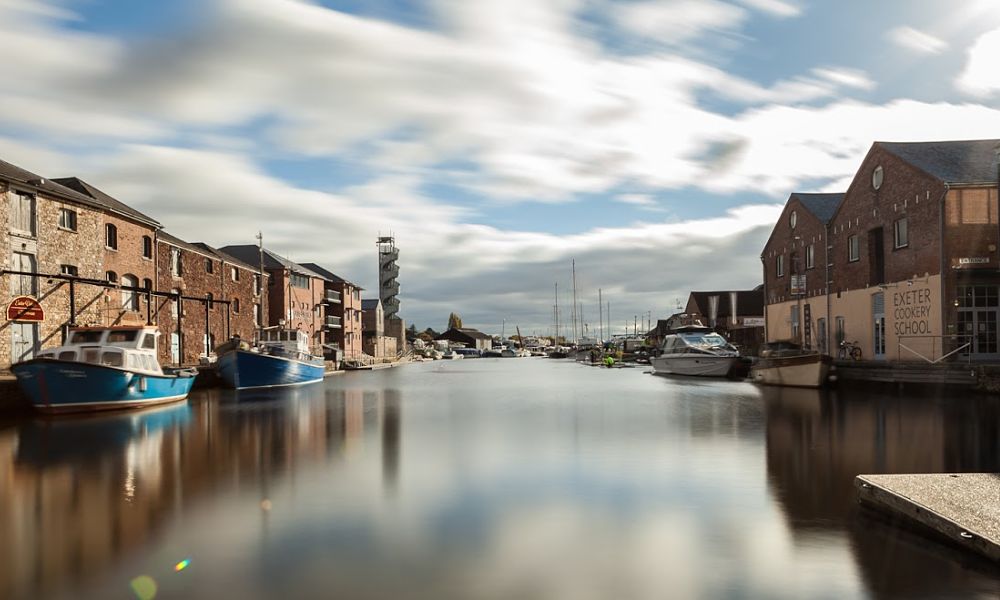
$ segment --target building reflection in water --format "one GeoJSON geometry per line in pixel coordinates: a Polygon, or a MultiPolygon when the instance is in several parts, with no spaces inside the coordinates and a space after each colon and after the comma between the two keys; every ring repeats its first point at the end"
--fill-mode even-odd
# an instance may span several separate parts
{"type": "MultiPolygon", "coordinates": [[[[947,548],[885,524],[881,519],[858,509],[853,484],[855,475],[868,473],[1000,472],[1000,411],[995,401],[972,398],[932,399],[867,393],[863,395],[790,388],[769,388],[763,391],[766,420],[766,455],[769,483],[799,544],[810,544],[846,527],[853,554],[871,592],[889,597],[918,595],[928,597],[952,593],[970,583],[969,574],[947,548]]],[[[989,569],[973,560],[972,571],[989,569]]]]}
{"type": "Polygon", "coordinates": [[[146,544],[195,503],[227,491],[259,490],[262,501],[268,498],[270,484],[309,463],[335,461],[364,450],[364,436],[381,434],[386,486],[393,486],[398,476],[400,423],[399,393],[325,390],[323,386],[307,386],[266,392],[208,390],[197,393],[186,403],[134,412],[26,420],[0,431],[0,547],[5,548],[0,566],[0,598],[37,598],[79,588],[146,544]]]}

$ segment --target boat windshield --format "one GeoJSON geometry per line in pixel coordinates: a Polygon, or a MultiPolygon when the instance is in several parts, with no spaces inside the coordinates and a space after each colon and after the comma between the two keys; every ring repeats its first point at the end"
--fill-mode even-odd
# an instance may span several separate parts
{"type": "Polygon", "coordinates": [[[726,339],[716,333],[708,333],[706,334],[692,333],[690,334],[683,334],[683,338],[688,345],[700,348],[713,348],[717,347],[726,348],[730,347],[726,339]]]}
{"type": "Polygon", "coordinates": [[[92,331],[74,331],[70,343],[75,345],[99,343],[104,332],[100,330],[96,330],[92,331]]]}

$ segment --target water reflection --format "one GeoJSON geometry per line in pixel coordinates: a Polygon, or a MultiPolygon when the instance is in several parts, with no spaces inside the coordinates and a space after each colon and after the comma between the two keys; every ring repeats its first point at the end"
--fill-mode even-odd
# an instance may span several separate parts
{"type": "Polygon", "coordinates": [[[799,543],[807,545],[823,539],[827,532],[847,530],[854,556],[870,588],[881,596],[894,597],[952,594],[960,587],[997,591],[988,578],[967,577],[968,571],[990,573],[995,568],[971,557],[955,556],[948,548],[892,527],[858,508],[852,482],[857,473],[1000,472],[1000,408],[995,400],[972,397],[950,398],[916,398],[874,393],[855,395],[796,389],[769,388],[763,391],[767,424],[767,468],[770,485],[799,543]]]}
{"type": "Polygon", "coordinates": [[[143,412],[64,419],[23,419],[0,432],[0,547],[17,549],[0,564],[0,598],[99,598],[127,596],[129,582],[141,574],[157,581],[160,597],[370,597],[485,598],[752,597],[774,598],[997,594],[1000,580],[979,566],[877,522],[868,522],[856,511],[851,480],[859,472],[1000,470],[997,402],[967,400],[942,401],[872,395],[850,397],[799,390],[761,389],[748,384],[651,377],[636,370],[589,369],[566,363],[524,360],[425,365],[338,377],[320,385],[254,392],[202,391],[181,405],[143,412]],[[176,573],[173,566],[186,558],[191,566],[176,573]]]}

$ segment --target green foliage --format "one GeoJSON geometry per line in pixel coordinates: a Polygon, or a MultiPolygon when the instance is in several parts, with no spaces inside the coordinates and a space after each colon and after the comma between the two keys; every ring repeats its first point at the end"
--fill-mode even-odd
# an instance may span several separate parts
{"type": "Polygon", "coordinates": [[[456,313],[452,312],[449,317],[448,322],[448,329],[457,328],[462,328],[462,320],[460,316],[456,313]]]}

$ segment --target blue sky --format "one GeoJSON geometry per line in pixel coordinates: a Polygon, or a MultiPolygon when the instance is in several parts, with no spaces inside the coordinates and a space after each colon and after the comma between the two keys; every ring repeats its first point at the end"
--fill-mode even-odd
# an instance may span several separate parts
{"type": "Polygon", "coordinates": [[[374,238],[393,231],[401,248],[402,315],[418,325],[441,328],[451,310],[488,331],[505,319],[542,332],[550,321],[553,282],[569,289],[569,262],[576,258],[585,309],[600,286],[625,316],[649,312],[664,318],[691,289],[749,289],[760,282],[759,252],[781,205],[792,191],[836,191],[844,188],[873,140],[1000,138],[1000,77],[991,65],[1000,49],[1000,13],[989,0],[808,2],[797,0],[323,0],[177,0],[5,0],[0,3],[0,49],[20,59],[6,65],[0,88],[0,158],[50,176],[78,175],[157,218],[175,235],[218,245],[250,242],[259,228],[272,248],[297,260],[316,262],[374,289],[374,238]]]}

